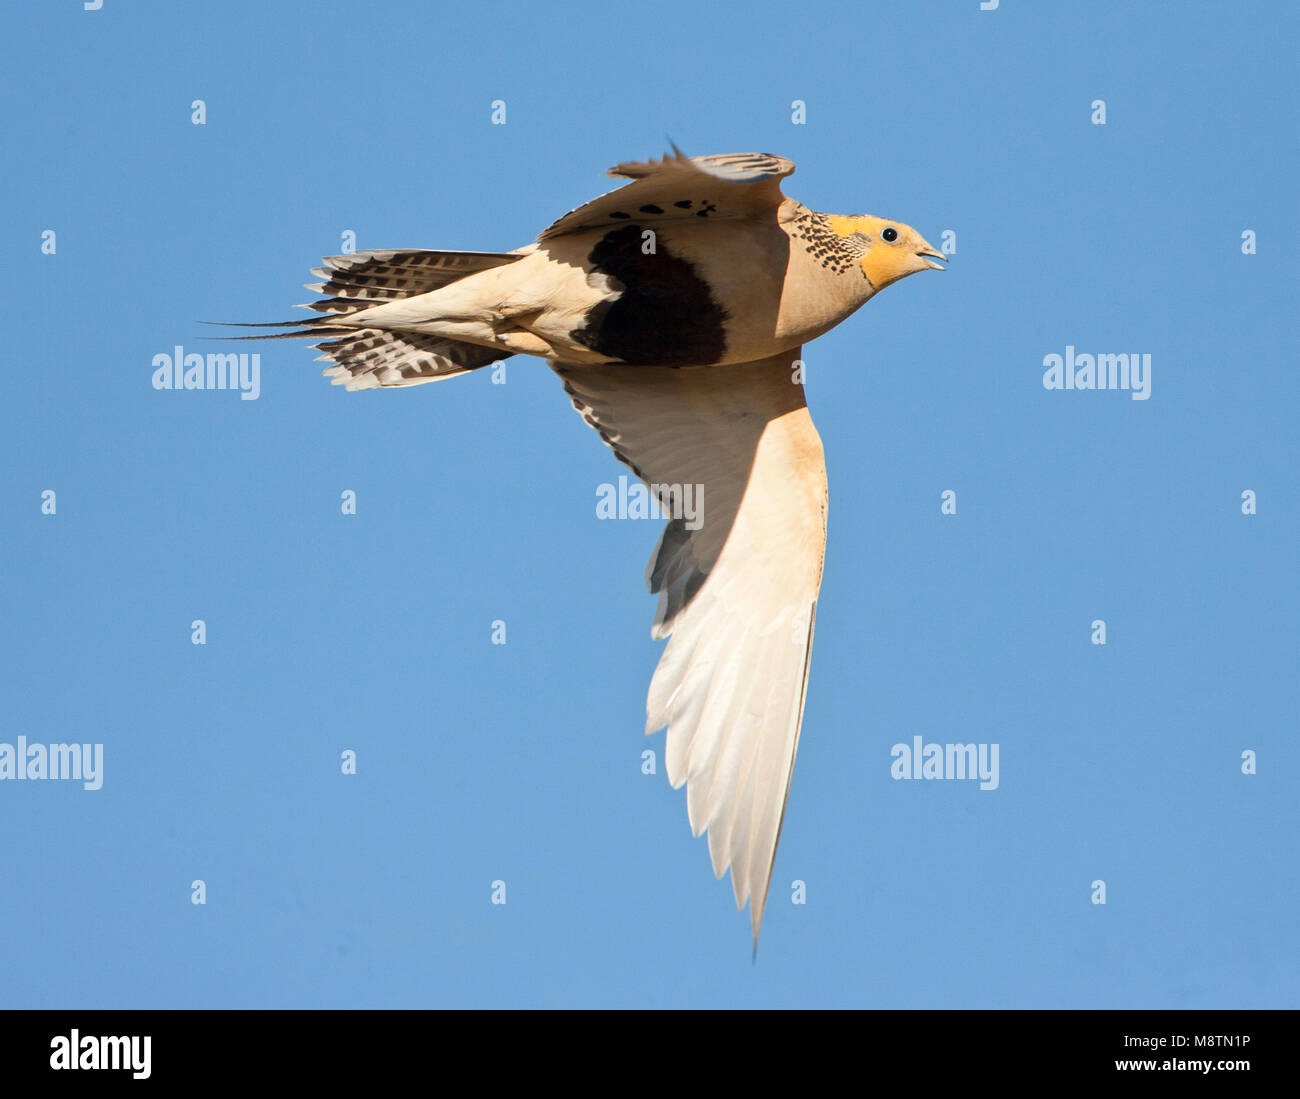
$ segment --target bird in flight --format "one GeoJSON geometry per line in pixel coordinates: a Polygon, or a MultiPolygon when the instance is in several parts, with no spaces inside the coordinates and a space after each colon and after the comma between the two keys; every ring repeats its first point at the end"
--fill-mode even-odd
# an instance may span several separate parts
{"type": "Polygon", "coordinates": [[[791,160],[761,153],[687,157],[676,149],[658,160],[618,164],[608,174],[633,181],[567,213],[526,246],[510,252],[374,250],[327,258],[310,288],[323,296],[306,307],[318,314],[276,337],[315,337],[332,382],[353,389],[406,387],[462,375],[514,354],[538,355],[557,373],[578,412],[672,515],[650,560],[646,582],[659,601],[651,636],[668,641],[649,685],[646,732],[667,728],[664,763],[673,788],[686,784],[689,823],[695,836],[707,831],[713,870],[719,879],[730,867],[738,909],[749,903],[756,947],[800,735],[826,535],[827,483],[822,447],[805,402],[800,347],[846,319],[882,289],[919,270],[942,269],[945,256],[902,222],[872,216],[821,214],[782,194],[779,182],[795,170],[791,160]],[[683,485],[694,489],[694,515],[680,514],[683,485]]]}

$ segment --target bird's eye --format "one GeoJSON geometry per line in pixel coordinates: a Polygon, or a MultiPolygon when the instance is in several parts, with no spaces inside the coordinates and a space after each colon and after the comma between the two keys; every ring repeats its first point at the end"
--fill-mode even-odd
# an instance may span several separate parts
{"type": "Polygon", "coordinates": [[[881,236],[884,241],[888,243],[894,243],[898,238],[898,231],[892,227],[887,227],[882,231],[881,236]]]}

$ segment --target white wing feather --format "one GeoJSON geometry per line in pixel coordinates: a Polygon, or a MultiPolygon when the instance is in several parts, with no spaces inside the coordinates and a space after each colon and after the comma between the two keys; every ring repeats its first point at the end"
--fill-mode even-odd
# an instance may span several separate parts
{"type": "Polygon", "coordinates": [[[824,557],[827,492],[821,443],[807,411],[802,386],[792,380],[796,349],[757,363],[682,368],[556,365],[576,408],[646,484],[702,486],[702,524],[692,532],[684,516],[669,521],[648,569],[647,582],[661,596],[653,636],[670,637],[648,690],[647,733],[668,726],[665,750],[667,773],[674,788],[686,783],[689,821],[696,836],[707,829],[713,869],[720,878],[730,866],[738,908],[750,900],[755,942],[762,919],[799,737],[817,597],[824,557]]]}

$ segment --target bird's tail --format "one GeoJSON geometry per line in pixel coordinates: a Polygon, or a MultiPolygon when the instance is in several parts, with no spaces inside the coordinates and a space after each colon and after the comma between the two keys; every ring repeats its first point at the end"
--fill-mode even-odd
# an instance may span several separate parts
{"type": "Polygon", "coordinates": [[[323,258],[324,267],[312,271],[324,281],[306,286],[324,297],[303,307],[322,315],[305,320],[234,325],[238,327],[294,329],[290,331],[227,338],[249,340],[297,338],[321,338],[314,346],[323,353],[318,360],[333,364],[323,372],[335,385],[345,385],[349,390],[413,385],[459,375],[506,357],[512,352],[405,330],[364,327],[347,323],[349,317],[381,304],[428,293],[474,273],[516,261],[520,254],[423,250],[374,250],[323,258]]]}

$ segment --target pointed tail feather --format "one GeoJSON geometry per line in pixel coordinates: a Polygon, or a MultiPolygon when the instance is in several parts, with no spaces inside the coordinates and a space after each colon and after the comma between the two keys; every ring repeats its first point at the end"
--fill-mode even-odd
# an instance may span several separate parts
{"type": "Polygon", "coordinates": [[[235,341],[332,337],[313,346],[324,353],[316,360],[335,364],[322,371],[336,385],[343,385],[349,390],[416,385],[460,375],[507,357],[512,352],[408,331],[323,326],[288,332],[245,336],[211,337],[216,340],[235,341]]]}
{"type": "Polygon", "coordinates": [[[219,322],[203,321],[197,322],[205,325],[226,327],[265,328],[294,328],[296,331],[237,336],[214,336],[205,338],[214,340],[229,341],[263,340],[301,338],[319,338],[323,336],[335,336],[358,330],[329,323],[334,318],[320,317],[301,321],[263,322],[258,323],[238,322],[219,322]]]}
{"type": "Polygon", "coordinates": [[[327,296],[301,307],[322,314],[305,320],[229,325],[252,328],[290,328],[294,331],[214,338],[229,340],[263,340],[325,337],[327,341],[314,345],[324,353],[318,360],[333,363],[323,373],[348,390],[416,385],[462,374],[509,356],[509,351],[398,329],[390,330],[347,324],[349,318],[376,305],[428,293],[477,272],[517,261],[521,254],[419,250],[373,250],[323,258],[324,267],[312,271],[325,281],[306,287],[327,296]]]}

